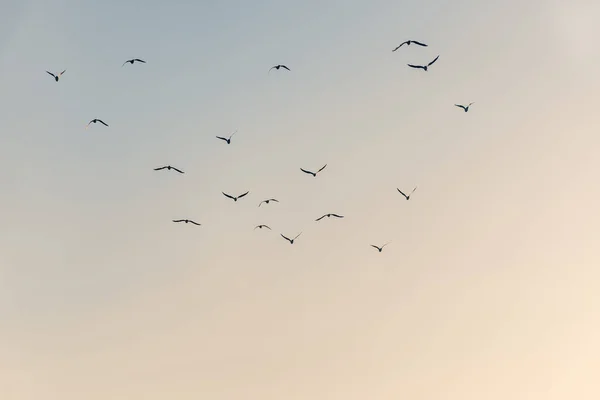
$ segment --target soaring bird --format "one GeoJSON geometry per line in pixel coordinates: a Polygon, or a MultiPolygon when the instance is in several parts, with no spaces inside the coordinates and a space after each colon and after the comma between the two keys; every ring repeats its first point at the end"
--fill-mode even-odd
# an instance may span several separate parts
{"type": "Polygon", "coordinates": [[[164,170],[162,169],[172,170],[176,171],[182,174],[184,173],[184,172],[176,168],[169,165],[161,167],[159,167],[154,169],[155,171],[164,170]]]}
{"type": "Polygon", "coordinates": [[[457,104],[454,105],[456,106],[463,109],[466,112],[468,112],[469,108],[473,103],[474,105],[474,102],[470,102],[472,103],[468,103],[470,104],[466,106],[457,104]]]}
{"type": "Polygon", "coordinates": [[[301,231],[301,233],[297,235],[297,236],[292,239],[290,239],[282,234],[281,235],[282,237],[288,241],[293,245],[295,240],[303,233],[301,231]]]}
{"type": "Polygon", "coordinates": [[[273,198],[265,200],[264,199],[261,203],[260,201],[258,208],[259,207],[264,203],[268,204],[272,201],[275,202],[279,202],[279,201],[273,198]]]}
{"type": "Polygon", "coordinates": [[[237,200],[245,196],[250,192],[248,191],[236,197],[229,195],[223,192],[222,193],[227,197],[234,200],[236,203],[237,201],[237,200]]]}
{"type": "Polygon", "coordinates": [[[46,72],[55,78],[56,83],[57,82],[59,81],[59,77],[66,72],[66,69],[64,70],[60,73],[57,75],[54,74],[54,73],[47,71],[46,72]]]}
{"type": "Polygon", "coordinates": [[[192,223],[192,224],[200,226],[201,224],[194,222],[196,221],[185,219],[182,219],[178,220],[174,220],[172,221],[176,223],[185,222],[186,224],[188,223],[192,223]]]}
{"type": "Polygon", "coordinates": [[[390,243],[387,243],[383,245],[384,246],[379,247],[375,245],[372,245],[370,246],[375,248],[380,252],[382,252],[383,248],[389,244],[390,243]]]}
{"type": "Polygon", "coordinates": [[[312,177],[316,177],[316,175],[322,171],[327,165],[326,163],[324,166],[319,169],[316,173],[306,170],[302,168],[300,168],[302,172],[312,175],[314,176],[312,177]]]}
{"type": "Polygon", "coordinates": [[[283,68],[289,71],[291,71],[287,66],[283,65],[276,65],[272,67],[269,69],[269,73],[272,69],[280,70],[278,69],[283,68]]]}
{"type": "Polygon", "coordinates": [[[413,68],[422,69],[425,71],[427,71],[429,66],[433,65],[437,60],[439,58],[439,54],[435,59],[426,65],[424,66],[415,65],[407,64],[408,66],[413,68]]]}
{"type": "Polygon", "coordinates": [[[319,221],[324,218],[327,217],[333,217],[331,216],[338,218],[344,218],[343,216],[332,213],[328,213],[330,214],[326,214],[315,220],[315,221],[319,221]]]}
{"type": "Polygon", "coordinates": [[[425,47],[429,46],[426,44],[424,44],[414,40],[409,40],[404,42],[399,45],[394,49],[391,51],[394,52],[396,51],[405,44],[408,46],[409,46],[414,43],[414,44],[425,47]]]}
{"type": "Polygon", "coordinates": [[[92,123],[96,124],[95,123],[99,122],[107,127],[110,126],[101,120],[99,119],[94,119],[92,120],[87,124],[86,129],[88,128],[91,123],[92,123]]]}
{"type": "Polygon", "coordinates": [[[401,190],[397,188],[398,192],[403,195],[406,199],[407,200],[409,200],[411,195],[412,195],[417,188],[416,186],[409,195],[407,195],[401,191],[401,190]]]}
{"type": "Polygon", "coordinates": [[[270,230],[272,229],[268,226],[263,224],[259,225],[257,225],[254,229],[254,230],[258,228],[259,229],[266,228],[270,230]]]}
{"type": "Polygon", "coordinates": [[[122,66],[123,66],[128,63],[133,64],[135,63],[133,62],[137,62],[146,63],[146,61],[139,59],[135,58],[137,59],[131,59],[124,62],[122,66]]]}
{"type": "Polygon", "coordinates": [[[231,142],[231,139],[235,134],[237,131],[236,129],[228,138],[217,136],[215,137],[224,141],[228,144],[232,143],[231,142]]]}

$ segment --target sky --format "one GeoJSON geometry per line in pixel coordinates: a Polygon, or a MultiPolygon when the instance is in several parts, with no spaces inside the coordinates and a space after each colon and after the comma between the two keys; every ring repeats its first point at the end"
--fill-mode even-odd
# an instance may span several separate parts
{"type": "Polygon", "coordinates": [[[599,171],[600,38],[600,4],[592,1],[328,1],[58,1],[2,0],[0,20],[0,398],[9,400],[204,399],[424,399],[468,400],[600,398],[597,372],[600,368],[599,171]],[[424,64],[441,55],[428,72],[408,68],[407,63],[424,64]],[[430,46],[392,49],[408,38],[430,46]],[[184,170],[184,175],[152,168],[169,164],[184,170]],[[220,192],[251,194],[234,203],[220,192]],[[345,219],[314,221],[329,212],[345,215],[345,219]],[[181,217],[199,221],[200,227],[170,222],[181,217]],[[292,247],[279,236],[302,233],[292,247]],[[237,130],[230,146],[215,139],[237,130]],[[397,191],[419,187],[408,202],[397,191]],[[299,170],[313,170],[329,165],[316,179],[299,170]],[[67,70],[57,84],[45,71],[58,72],[67,70]],[[148,63],[120,66],[129,58],[142,58],[148,63]],[[275,64],[286,64],[292,71],[267,71],[275,64]],[[453,105],[475,102],[467,114],[453,105]],[[84,127],[94,117],[110,125],[84,127]],[[261,200],[272,197],[281,202],[257,207],[261,200]],[[391,242],[381,254],[369,246],[391,242]],[[273,231],[252,230],[257,224],[269,224],[273,231]]]}

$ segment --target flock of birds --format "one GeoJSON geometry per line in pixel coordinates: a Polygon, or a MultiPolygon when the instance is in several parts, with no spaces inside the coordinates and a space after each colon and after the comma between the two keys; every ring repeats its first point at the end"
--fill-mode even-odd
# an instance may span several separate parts
{"type": "MultiPolygon", "coordinates": [[[[391,51],[395,52],[405,45],[409,46],[412,44],[424,47],[428,45],[415,40],[406,40],[391,51]]],[[[426,71],[439,59],[439,55],[426,65],[421,65],[407,64],[409,67],[426,71]]],[[[236,202],[251,193],[247,190],[246,192],[235,196],[222,192],[224,196],[236,202]]],[[[181,174],[185,174],[182,170],[166,164],[165,166],[154,168],[154,171],[171,170],[181,174]]],[[[302,168],[299,169],[306,174],[311,175],[315,178],[327,167],[327,163],[315,172],[302,168]]],[[[345,217],[335,213],[327,213],[316,219],[316,222],[320,221],[325,218],[335,218],[340,219],[345,217]]],[[[198,226],[202,224],[190,219],[177,219],[172,222],[177,223],[192,224],[198,226]]],[[[231,144],[232,137],[237,133],[237,129],[228,137],[215,136],[216,138],[223,141],[227,144],[231,144]]],[[[45,71],[53,77],[57,83],[66,71],[66,69],[57,74],[49,71],[45,71]]],[[[281,237],[293,245],[295,241],[302,233],[302,231],[294,237],[290,238],[280,233],[281,237]]],[[[86,129],[92,124],[99,123],[107,127],[110,126],[100,119],[95,118],[88,122],[86,129]]],[[[269,74],[273,69],[278,70],[282,69],[292,72],[286,65],[279,64],[269,68],[269,74]]],[[[125,61],[122,65],[138,63],[145,63],[147,62],[139,58],[136,58],[125,61]]],[[[408,195],[403,192],[397,187],[397,191],[408,201],[412,194],[417,190],[416,186],[408,195]]],[[[369,245],[381,253],[384,247],[390,244],[390,241],[380,246],[374,245],[369,245]]],[[[454,104],[465,111],[463,112],[468,112],[470,107],[474,103],[472,102],[467,105],[454,104]]],[[[270,198],[260,202],[258,206],[272,202],[280,202],[274,198],[270,198]]],[[[273,230],[267,225],[262,224],[255,226],[254,230],[266,228],[264,229],[273,230]]]]}

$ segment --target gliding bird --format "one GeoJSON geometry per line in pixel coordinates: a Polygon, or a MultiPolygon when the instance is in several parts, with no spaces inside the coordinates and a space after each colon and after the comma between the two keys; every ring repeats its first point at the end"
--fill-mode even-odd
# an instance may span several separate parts
{"type": "Polygon", "coordinates": [[[312,175],[314,176],[312,177],[316,177],[318,173],[320,173],[327,165],[326,163],[324,166],[319,169],[316,173],[314,172],[309,171],[302,168],[300,168],[302,172],[312,175]]]}
{"type": "Polygon", "coordinates": [[[338,218],[344,218],[343,216],[331,213],[327,214],[326,214],[315,220],[315,221],[319,221],[324,218],[327,217],[333,217],[331,216],[338,218]]]}
{"type": "Polygon", "coordinates": [[[409,200],[411,195],[412,195],[417,188],[418,187],[415,187],[412,192],[408,195],[404,194],[401,190],[397,188],[398,192],[403,195],[406,199],[407,200],[409,200]]]}
{"type": "Polygon", "coordinates": [[[178,220],[174,220],[172,221],[176,223],[185,222],[187,225],[187,223],[191,223],[195,225],[200,226],[201,224],[194,222],[196,221],[185,219],[182,219],[178,220]]]}
{"type": "Polygon", "coordinates": [[[429,45],[425,44],[424,44],[414,40],[410,40],[406,41],[397,46],[392,52],[394,52],[396,51],[405,44],[408,46],[409,46],[413,43],[420,46],[426,47],[429,45]]]}
{"type": "Polygon", "coordinates": [[[261,203],[260,202],[258,207],[260,207],[263,203],[270,204],[268,203],[272,201],[275,202],[279,202],[279,201],[273,198],[270,199],[265,200],[264,199],[261,203]]]}
{"type": "Polygon", "coordinates": [[[287,66],[283,65],[276,65],[274,66],[269,69],[269,74],[272,69],[280,70],[278,69],[283,68],[289,71],[291,71],[287,66]]]}
{"type": "Polygon", "coordinates": [[[254,230],[258,228],[260,229],[264,228],[268,228],[270,230],[272,229],[268,226],[263,224],[260,225],[257,225],[254,229],[254,230]]]}
{"type": "Polygon", "coordinates": [[[297,236],[292,239],[290,239],[282,234],[281,235],[282,237],[288,241],[293,245],[295,240],[303,233],[301,231],[301,233],[297,235],[297,236]]]}
{"type": "Polygon", "coordinates": [[[245,196],[250,192],[248,191],[236,197],[234,196],[229,195],[223,192],[221,193],[227,197],[234,200],[236,203],[237,201],[237,200],[245,196]]]}
{"type": "Polygon", "coordinates": [[[153,169],[156,171],[162,170],[164,169],[171,170],[171,169],[180,173],[183,174],[184,172],[176,168],[169,165],[161,167],[160,167],[153,169]]]}
{"type": "Polygon", "coordinates": [[[468,103],[470,104],[466,106],[457,104],[454,105],[456,106],[463,109],[466,112],[468,112],[469,108],[473,103],[474,105],[474,102],[470,102],[472,103],[468,103]]]}
{"type": "Polygon", "coordinates": [[[133,59],[125,61],[122,66],[123,66],[128,63],[133,64],[135,63],[133,62],[136,62],[147,63],[143,60],[139,59],[135,58],[137,59],[133,59]]]}
{"type": "Polygon", "coordinates": [[[424,71],[428,71],[428,67],[432,65],[436,62],[439,57],[439,54],[435,59],[426,65],[424,66],[415,65],[407,64],[410,67],[419,69],[423,69],[424,71]]]}
{"type": "Polygon", "coordinates": [[[382,252],[383,248],[389,244],[390,243],[387,243],[383,245],[384,246],[379,247],[375,245],[370,245],[375,248],[380,252],[382,252]]]}
{"type": "Polygon", "coordinates": [[[237,130],[233,132],[229,137],[230,138],[219,137],[221,136],[216,136],[216,138],[223,140],[228,144],[232,143],[231,142],[231,139],[233,135],[237,132],[237,130]]]}
{"type": "Polygon", "coordinates": [[[46,72],[55,78],[56,83],[57,82],[59,81],[59,77],[66,72],[66,68],[65,70],[63,70],[60,74],[56,75],[54,73],[47,71],[46,72]]]}

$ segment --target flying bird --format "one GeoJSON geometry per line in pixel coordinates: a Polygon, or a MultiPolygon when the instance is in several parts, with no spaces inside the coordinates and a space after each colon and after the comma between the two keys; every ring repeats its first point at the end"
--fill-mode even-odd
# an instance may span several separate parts
{"type": "Polygon", "coordinates": [[[338,218],[344,218],[343,216],[331,213],[327,214],[326,214],[315,220],[315,221],[319,221],[324,218],[327,217],[333,217],[331,216],[338,218]]]}
{"type": "Polygon", "coordinates": [[[426,44],[424,44],[414,40],[409,40],[407,41],[406,41],[397,46],[392,52],[394,52],[396,51],[405,44],[408,46],[409,46],[414,43],[414,44],[425,47],[429,46],[426,44]]]}
{"type": "Polygon", "coordinates": [[[324,166],[319,169],[316,173],[306,170],[302,168],[300,168],[302,172],[312,175],[314,176],[312,177],[316,177],[316,175],[322,171],[327,165],[326,163],[324,166]]]}
{"type": "Polygon", "coordinates": [[[230,195],[223,192],[221,193],[227,197],[234,200],[236,203],[237,201],[237,200],[245,196],[250,192],[248,191],[236,197],[230,195]]]}
{"type": "Polygon", "coordinates": [[[295,240],[303,233],[301,231],[301,233],[297,235],[297,236],[292,239],[290,239],[282,234],[281,235],[282,237],[288,241],[293,245],[295,240]]]}
{"type": "Polygon", "coordinates": [[[428,64],[424,66],[413,65],[411,64],[406,64],[410,67],[419,69],[423,69],[424,71],[428,71],[428,67],[432,65],[436,62],[439,57],[439,54],[435,59],[428,64]]]}
{"type": "Polygon", "coordinates": [[[122,66],[123,66],[128,63],[133,64],[135,63],[133,62],[137,62],[146,63],[146,61],[139,59],[135,58],[137,59],[131,59],[124,62],[122,66]]]}
{"type": "Polygon", "coordinates": [[[153,169],[156,171],[162,170],[164,169],[171,170],[171,169],[180,173],[183,174],[184,172],[176,168],[169,165],[161,167],[160,167],[153,169]]]}
{"type": "Polygon", "coordinates": [[[260,201],[258,208],[259,207],[264,203],[268,204],[272,201],[275,202],[279,202],[279,201],[273,198],[265,200],[264,199],[261,203],[260,201]]]}
{"type": "Polygon", "coordinates": [[[468,112],[469,108],[473,103],[474,105],[474,102],[470,102],[472,103],[468,103],[470,104],[466,106],[457,104],[454,105],[456,106],[463,109],[466,112],[468,112]]]}
{"type": "Polygon", "coordinates": [[[200,226],[201,224],[194,222],[196,221],[185,219],[182,219],[178,220],[174,220],[172,221],[176,223],[185,222],[187,225],[187,223],[191,223],[195,225],[200,226]]]}
{"type": "Polygon", "coordinates": [[[95,123],[99,122],[107,127],[110,126],[101,120],[99,119],[94,119],[92,120],[87,124],[86,129],[88,128],[91,123],[92,123],[96,124],[95,123]]]}
{"type": "Polygon", "coordinates": [[[283,65],[276,65],[272,67],[269,69],[269,73],[272,69],[280,70],[278,69],[283,68],[289,71],[291,71],[287,66],[283,65]]]}
{"type": "Polygon", "coordinates": [[[47,71],[46,72],[55,78],[56,83],[57,82],[59,81],[59,77],[67,71],[65,70],[63,70],[60,74],[56,75],[54,73],[47,71]]]}
{"type": "Polygon", "coordinates": [[[266,228],[270,230],[272,229],[268,226],[263,224],[259,225],[257,225],[254,229],[254,230],[258,228],[259,229],[266,228]]]}
{"type": "Polygon", "coordinates": [[[397,188],[398,192],[403,195],[406,199],[407,200],[409,200],[411,195],[412,195],[417,188],[416,186],[409,195],[407,195],[401,191],[401,190],[397,188]]]}
{"type": "Polygon", "coordinates": [[[379,247],[375,245],[372,245],[370,246],[375,248],[380,252],[382,252],[383,248],[389,244],[390,243],[387,243],[383,245],[384,246],[379,247]]]}
{"type": "Polygon", "coordinates": [[[217,136],[215,137],[224,141],[228,144],[232,143],[231,142],[231,139],[235,134],[237,131],[236,129],[228,138],[217,136]]]}

